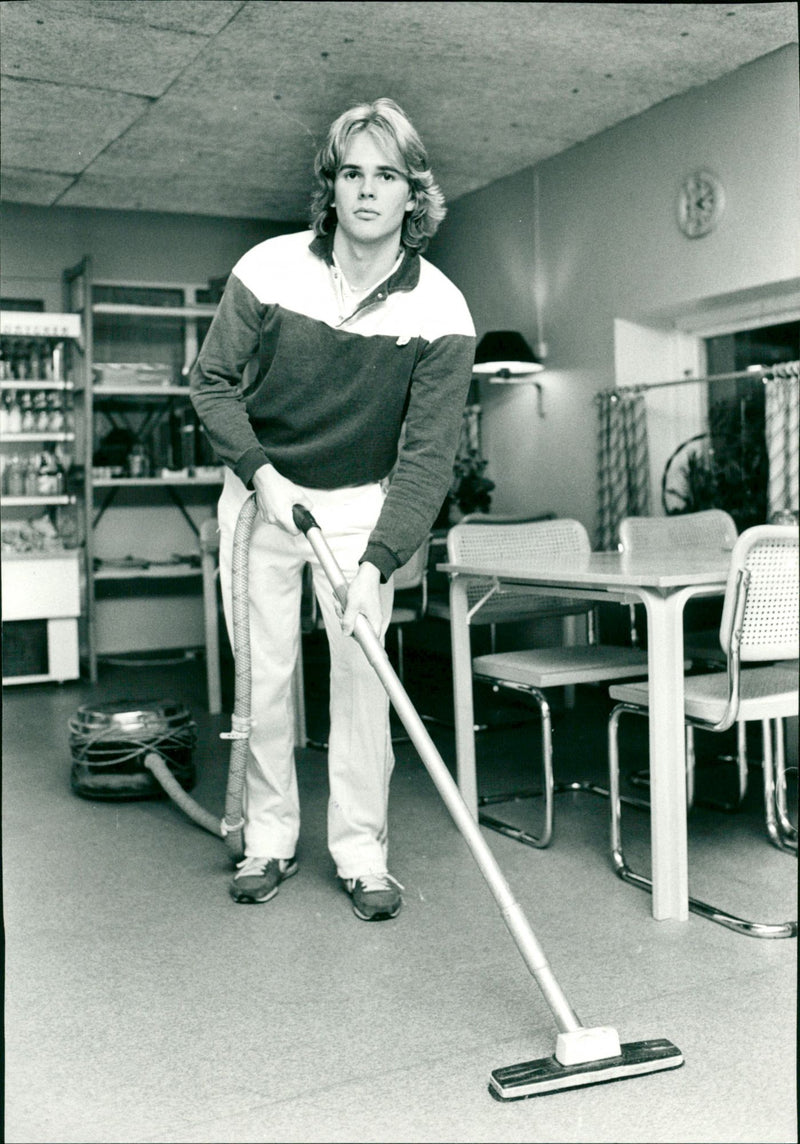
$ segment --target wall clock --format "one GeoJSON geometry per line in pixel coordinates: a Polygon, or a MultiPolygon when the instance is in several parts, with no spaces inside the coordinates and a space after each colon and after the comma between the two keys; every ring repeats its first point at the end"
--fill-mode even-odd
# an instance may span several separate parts
{"type": "Polygon", "coordinates": [[[683,233],[690,238],[702,237],[712,231],[718,223],[724,209],[724,191],[720,180],[708,171],[701,170],[693,173],[686,177],[681,186],[678,198],[678,222],[683,233]]]}

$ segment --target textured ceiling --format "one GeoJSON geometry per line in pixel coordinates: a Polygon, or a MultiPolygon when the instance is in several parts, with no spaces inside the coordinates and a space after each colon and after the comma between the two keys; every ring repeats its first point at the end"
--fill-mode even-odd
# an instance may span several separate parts
{"type": "Polygon", "coordinates": [[[6,0],[0,6],[2,93],[2,198],[25,203],[295,220],[305,218],[313,156],[331,120],[350,104],[389,94],[407,110],[428,146],[436,176],[449,200],[542,160],[692,87],[707,83],[798,38],[795,3],[586,3],[290,2],[264,0],[6,0]]]}

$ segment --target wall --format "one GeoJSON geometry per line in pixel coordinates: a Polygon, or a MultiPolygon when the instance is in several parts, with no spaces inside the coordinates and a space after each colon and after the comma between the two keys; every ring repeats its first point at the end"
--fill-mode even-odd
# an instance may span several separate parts
{"type": "Polygon", "coordinates": [[[92,256],[94,277],[147,282],[202,282],[228,272],[239,256],[258,241],[305,225],[272,223],[261,220],[237,220],[140,212],[38,207],[7,203],[2,206],[2,293],[9,297],[44,297],[47,310],[62,309],[61,278],[63,270],[78,263],[86,255],[92,256]]]}
{"type": "MultiPolygon", "coordinates": [[[[243,252],[262,239],[306,225],[132,212],[53,208],[3,204],[3,297],[44,299],[46,310],[62,310],[62,271],[90,254],[95,278],[153,283],[185,282],[205,284],[209,278],[225,275],[243,252]]],[[[102,586],[97,608],[97,648],[104,653],[198,646],[204,644],[202,603],[198,581],[188,591],[175,582],[152,583],[146,597],[128,582],[123,588],[102,586]]],[[[197,551],[197,540],[188,523],[163,494],[149,498],[127,493],[105,514],[96,534],[98,553],[106,557],[144,556],[154,560],[197,551]]],[[[217,489],[191,492],[183,498],[195,524],[214,511],[217,489]]]]}
{"type": "MultiPolygon", "coordinates": [[[[547,343],[547,371],[539,377],[544,387],[545,420],[538,418],[534,390],[484,385],[483,438],[496,488],[493,510],[508,513],[556,512],[576,517],[595,531],[595,391],[615,384],[615,320],[669,328],[725,299],[757,299],[785,292],[800,276],[797,47],[791,45],[712,83],[667,101],[554,158],[455,202],[428,254],[464,291],[480,334],[491,328],[517,328],[534,344],[539,337],[547,343]],[[684,239],[676,224],[676,196],[683,176],[700,167],[712,169],[726,188],[726,211],[717,230],[701,239],[684,239]]],[[[661,378],[673,377],[674,362],[667,361],[661,378]]]]}

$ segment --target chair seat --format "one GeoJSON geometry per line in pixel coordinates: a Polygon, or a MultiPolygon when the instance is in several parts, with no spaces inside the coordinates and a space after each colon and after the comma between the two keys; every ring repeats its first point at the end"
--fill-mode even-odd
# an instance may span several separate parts
{"type": "Polygon", "coordinates": [[[576,646],[528,649],[480,656],[473,659],[473,672],[479,677],[542,688],[562,686],[607,680],[613,678],[641,676],[647,674],[647,654],[633,649],[611,646],[576,645],[576,646]]]}
{"type": "MultiPolygon", "coordinates": [[[[530,595],[530,599],[526,600],[524,605],[525,615],[504,615],[501,609],[507,606],[506,600],[502,597],[499,606],[492,606],[491,600],[483,609],[478,611],[472,621],[472,625],[504,622],[504,620],[532,620],[564,617],[586,614],[590,609],[584,601],[530,595]]],[[[449,599],[439,599],[430,596],[426,614],[449,621],[450,617],[450,608],[449,599]]],[[[515,595],[515,606],[519,611],[522,594],[518,591],[515,595]]]]}
{"type": "Polygon", "coordinates": [[[420,613],[418,608],[402,607],[393,608],[391,619],[392,624],[401,624],[412,623],[420,618],[420,613]]]}
{"type": "MultiPolygon", "coordinates": [[[[782,665],[744,669],[740,676],[741,699],[737,720],[745,722],[788,717],[798,713],[798,678],[791,666],[782,665]]],[[[708,674],[686,677],[684,685],[684,708],[687,716],[709,722],[719,722],[727,706],[728,688],[726,672],[716,672],[708,674]]],[[[609,692],[612,699],[645,708],[649,706],[648,686],[646,682],[611,687],[609,692]]]]}

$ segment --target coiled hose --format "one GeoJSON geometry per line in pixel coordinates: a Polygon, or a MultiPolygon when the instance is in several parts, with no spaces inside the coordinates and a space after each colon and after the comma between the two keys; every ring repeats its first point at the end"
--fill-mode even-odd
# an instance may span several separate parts
{"type": "Polygon", "coordinates": [[[244,854],[244,832],[243,799],[250,730],[252,725],[251,710],[251,660],[249,610],[249,557],[251,532],[257,509],[256,497],[252,494],[243,504],[238,517],[234,535],[232,562],[232,607],[235,672],[235,694],[231,730],[221,734],[220,738],[232,741],[226,794],[224,817],[220,821],[203,808],[183,790],[161,757],[153,751],[142,760],[169,796],[189,818],[207,831],[223,838],[234,859],[239,860],[244,854]]]}

